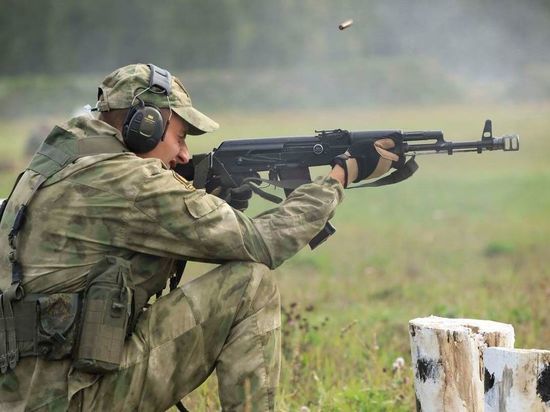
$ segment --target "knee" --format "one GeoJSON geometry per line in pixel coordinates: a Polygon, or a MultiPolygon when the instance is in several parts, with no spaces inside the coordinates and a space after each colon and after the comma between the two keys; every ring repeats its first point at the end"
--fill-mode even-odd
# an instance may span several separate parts
{"type": "Polygon", "coordinates": [[[264,335],[280,329],[281,323],[281,307],[279,289],[273,271],[266,266],[261,264],[252,264],[252,284],[257,284],[255,292],[252,298],[249,313],[255,315],[257,327],[259,335],[264,335]]]}
{"type": "Polygon", "coordinates": [[[253,291],[260,287],[275,290],[278,294],[278,287],[272,270],[267,266],[261,263],[251,262],[231,262],[224,265],[223,266],[226,275],[232,274],[245,279],[248,284],[248,289],[253,291]]]}
{"type": "Polygon", "coordinates": [[[251,262],[234,262],[229,265],[237,265],[241,271],[245,272],[248,276],[248,285],[245,293],[244,300],[249,302],[249,312],[255,313],[261,310],[272,313],[276,313],[280,312],[280,296],[278,286],[272,270],[264,264],[251,262]]]}
{"type": "Polygon", "coordinates": [[[276,300],[279,304],[280,300],[278,285],[273,272],[270,268],[263,264],[255,263],[251,263],[251,270],[253,279],[253,283],[257,283],[258,287],[256,293],[257,296],[263,298],[269,298],[269,300],[276,300]]]}
{"type": "Polygon", "coordinates": [[[261,263],[249,262],[243,262],[239,264],[241,264],[250,275],[252,277],[252,281],[257,280],[258,282],[262,282],[271,283],[275,284],[275,281],[272,270],[267,266],[261,263]]]}
{"type": "Polygon", "coordinates": [[[244,264],[249,272],[251,277],[250,283],[252,287],[251,289],[256,289],[255,294],[257,299],[266,300],[275,300],[279,301],[279,290],[273,271],[264,264],[251,262],[244,263],[244,264]]]}

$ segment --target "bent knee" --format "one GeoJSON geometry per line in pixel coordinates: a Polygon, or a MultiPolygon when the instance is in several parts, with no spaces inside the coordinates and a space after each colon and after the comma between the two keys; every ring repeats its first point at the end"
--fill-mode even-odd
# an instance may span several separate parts
{"type": "Polygon", "coordinates": [[[257,274],[261,275],[266,274],[270,274],[271,270],[269,267],[262,263],[253,262],[249,261],[233,261],[223,265],[223,266],[232,270],[237,271],[243,270],[248,272],[257,274]]]}
{"type": "Polygon", "coordinates": [[[278,294],[278,289],[273,272],[269,267],[261,263],[251,262],[231,262],[224,265],[223,266],[226,272],[235,273],[248,278],[249,288],[250,289],[254,290],[261,286],[276,289],[278,294]]]}
{"type": "Polygon", "coordinates": [[[257,331],[260,335],[264,335],[280,328],[281,324],[281,307],[279,289],[273,271],[266,266],[261,264],[253,264],[252,270],[253,282],[258,284],[254,295],[251,300],[251,311],[254,315],[256,319],[257,331]]]}
{"type": "Polygon", "coordinates": [[[258,285],[252,300],[252,307],[255,312],[260,310],[273,313],[280,311],[280,296],[277,282],[274,275],[274,272],[266,266],[262,264],[253,264],[252,271],[252,276],[253,278],[251,283],[255,283],[258,285]]]}
{"type": "Polygon", "coordinates": [[[248,284],[244,293],[243,303],[250,308],[247,312],[255,313],[261,310],[267,312],[275,313],[280,311],[280,298],[278,286],[273,271],[264,264],[252,262],[232,262],[228,264],[231,267],[231,271],[236,271],[242,273],[246,273],[248,280],[248,284]]]}
{"type": "Polygon", "coordinates": [[[274,283],[274,278],[273,271],[267,266],[265,264],[252,262],[243,263],[248,271],[249,270],[252,276],[252,277],[260,279],[265,279],[265,281],[272,282],[274,283]]]}

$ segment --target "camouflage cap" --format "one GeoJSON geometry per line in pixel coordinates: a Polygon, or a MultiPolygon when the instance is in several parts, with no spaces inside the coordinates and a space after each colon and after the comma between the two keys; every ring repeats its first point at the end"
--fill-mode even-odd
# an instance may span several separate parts
{"type": "Polygon", "coordinates": [[[131,107],[135,103],[135,98],[138,94],[141,100],[161,108],[169,108],[190,124],[189,134],[198,135],[218,129],[219,124],[193,107],[190,97],[180,80],[171,75],[171,92],[169,96],[149,88],[149,81],[151,73],[150,67],[145,64],[134,64],[117,69],[106,77],[98,88],[98,103],[97,107],[99,111],[108,111],[114,109],[123,109],[131,107]]]}

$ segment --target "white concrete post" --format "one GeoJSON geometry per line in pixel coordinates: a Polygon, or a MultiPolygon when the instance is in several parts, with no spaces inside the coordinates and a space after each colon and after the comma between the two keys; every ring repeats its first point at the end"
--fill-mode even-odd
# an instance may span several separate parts
{"type": "Polygon", "coordinates": [[[485,375],[485,412],[513,411],[550,412],[550,351],[500,348],[487,348],[484,353],[485,375]]]}
{"type": "Polygon", "coordinates": [[[486,347],[493,346],[514,347],[514,331],[511,325],[491,321],[468,319],[450,319],[431,316],[430,317],[413,319],[409,323],[409,329],[417,406],[417,411],[428,412],[470,412],[483,411],[484,399],[484,372],[482,352],[486,347]]]}

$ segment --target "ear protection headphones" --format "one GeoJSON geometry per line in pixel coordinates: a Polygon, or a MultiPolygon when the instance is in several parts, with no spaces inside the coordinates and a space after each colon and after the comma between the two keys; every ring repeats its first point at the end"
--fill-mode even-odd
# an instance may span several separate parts
{"type": "Polygon", "coordinates": [[[165,133],[169,123],[169,119],[164,119],[159,108],[152,104],[146,103],[138,97],[145,92],[150,91],[154,93],[163,94],[167,95],[168,106],[170,106],[169,96],[171,92],[171,76],[169,72],[152,64],[148,64],[151,72],[149,80],[149,86],[135,95],[123,126],[122,134],[124,142],[129,149],[135,153],[144,153],[154,149],[164,138],[165,133]]]}

